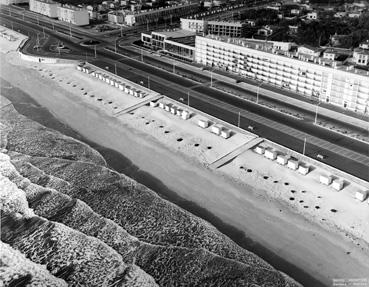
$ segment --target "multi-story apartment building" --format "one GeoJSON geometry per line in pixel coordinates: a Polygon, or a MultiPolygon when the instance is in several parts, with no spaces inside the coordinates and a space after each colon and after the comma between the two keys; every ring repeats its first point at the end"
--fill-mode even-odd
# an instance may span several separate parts
{"type": "Polygon", "coordinates": [[[152,23],[161,19],[169,19],[172,17],[181,17],[191,15],[195,13],[199,10],[200,4],[198,3],[191,3],[187,4],[179,5],[155,9],[150,9],[146,11],[134,12],[136,11],[126,11],[125,20],[124,18],[125,24],[130,26],[137,25],[152,23]]]}
{"type": "Polygon", "coordinates": [[[277,48],[278,44],[274,42],[256,41],[210,36],[203,37],[201,36],[196,36],[195,53],[195,61],[201,64],[221,68],[238,74],[247,77],[284,88],[303,95],[317,98],[322,101],[358,112],[362,113],[369,114],[369,72],[362,70],[356,69],[352,66],[347,66],[341,65],[337,62],[314,55],[300,53],[296,51],[292,52],[284,45],[282,50],[277,48]]]}
{"type": "Polygon", "coordinates": [[[51,18],[57,18],[58,16],[58,8],[60,4],[51,0],[30,0],[29,3],[29,7],[30,11],[31,11],[47,16],[51,18]]]}
{"type": "Polygon", "coordinates": [[[210,34],[215,35],[233,37],[242,37],[244,33],[245,28],[248,24],[237,21],[233,21],[229,22],[225,21],[212,21],[193,19],[187,19],[181,18],[181,29],[186,30],[192,31],[198,33],[210,34]]]}
{"type": "Polygon", "coordinates": [[[207,23],[205,20],[201,19],[183,18],[181,18],[180,21],[181,25],[181,29],[198,33],[205,33],[207,28],[207,23]]]}
{"type": "Polygon", "coordinates": [[[90,24],[89,23],[89,14],[87,9],[81,8],[75,6],[69,5],[65,5],[63,6],[59,6],[58,9],[58,19],[62,21],[68,22],[78,26],[82,26],[90,24]]]}
{"type": "Polygon", "coordinates": [[[236,22],[216,21],[208,21],[207,24],[207,31],[206,29],[207,34],[218,35],[232,37],[240,37],[243,35],[244,29],[246,26],[246,24],[240,22],[236,22]]]}

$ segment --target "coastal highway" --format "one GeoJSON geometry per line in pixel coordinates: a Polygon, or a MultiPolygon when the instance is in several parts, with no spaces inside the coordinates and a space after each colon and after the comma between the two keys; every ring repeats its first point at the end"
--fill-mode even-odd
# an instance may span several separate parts
{"type": "MultiPolygon", "coordinates": [[[[240,99],[205,85],[200,85],[193,81],[135,60],[106,50],[102,46],[98,48],[96,61],[91,62],[103,68],[107,67],[113,72],[116,64],[118,74],[137,82],[143,81],[147,85],[149,76],[150,88],[177,100],[182,99],[186,100],[188,91],[190,94],[190,105],[196,108],[233,124],[237,124],[238,112],[241,112],[241,120],[240,127],[246,129],[250,125],[257,127],[254,133],[300,152],[303,148],[303,139],[307,137],[306,154],[314,159],[318,153],[326,155],[325,162],[340,169],[369,181],[368,168],[368,145],[313,126],[285,115],[266,108],[240,99]]],[[[86,51],[90,57],[93,48],[79,46],[75,39],[69,37],[64,33],[59,33],[46,29],[46,33],[60,40],[74,52],[61,57],[84,60],[86,51]]],[[[3,16],[22,26],[22,31],[32,29],[42,31],[40,26],[29,23],[25,24],[21,18],[10,18],[3,16]]],[[[118,52],[125,52],[118,47],[118,52]]]]}
{"type": "Polygon", "coordinates": [[[305,154],[311,157],[315,158],[318,153],[326,155],[325,162],[331,165],[346,171],[359,177],[365,180],[369,180],[368,172],[369,160],[367,156],[368,146],[364,143],[349,139],[328,131],[311,127],[303,121],[299,121],[280,113],[268,109],[262,106],[253,103],[247,102],[223,92],[216,90],[206,86],[199,86],[195,83],[187,79],[179,77],[164,71],[158,70],[146,70],[139,66],[141,63],[129,58],[122,58],[115,61],[111,60],[100,60],[92,61],[92,64],[114,73],[116,61],[120,63],[117,67],[117,74],[130,80],[139,83],[142,81],[145,86],[150,88],[178,101],[182,99],[184,103],[187,103],[188,91],[190,94],[190,106],[217,117],[237,126],[238,118],[238,112],[241,112],[240,128],[247,129],[249,125],[256,127],[254,133],[300,152],[302,152],[303,148],[304,135],[307,139],[306,150],[305,154]],[[350,141],[355,144],[362,153],[352,152],[353,148],[350,148],[350,141]],[[319,137],[315,136],[318,130],[319,137]]]}

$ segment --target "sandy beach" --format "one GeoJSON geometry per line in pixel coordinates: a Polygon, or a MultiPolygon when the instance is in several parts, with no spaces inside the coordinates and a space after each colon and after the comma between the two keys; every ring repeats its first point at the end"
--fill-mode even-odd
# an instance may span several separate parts
{"type": "MultiPolygon", "coordinates": [[[[315,224],[313,217],[305,217],[299,214],[299,209],[279,199],[280,195],[270,196],[273,189],[258,178],[255,174],[247,176],[241,170],[238,178],[231,178],[231,174],[248,160],[259,161],[255,154],[249,154],[216,171],[206,168],[196,157],[201,158],[201,153],[209,162],[219,155],[215,146],[211,151],[206,149],[213,140],[206,141],[201,134],[187,142],[187,147],[175,142],[179,135],[184,138],[190,132],[190,128],[181,132],[170,126],[166,126],[171,132],[168,136],[171,140],[162,141],[163,133],[152,132],[146,123],[148,118],[155,119],[154,125],[169,124],[155,112],[149,111],[146,106],[133,115],[127,114],[118,118],[112,116],[113,108],[108,105],[104,105],[82,94],[86,92],[102,97],[106,95],[119,102],[113,88],[102,86],[100,90],[96,90],[91,80],[70,72],[74,67],[61,65],[55,66],[21,61],[17,53],[13,52],[7,54],[1,53],[1,77],[13,85],[24,91],[49,110],[59,119],[93,142],[120,152],[142,170],[149,173],[181,197],[197,204],[224,222],[243,232],[246,236],[304,271],[327,286],[332,286],[332,279],[369,278],[369,259],[366,240],[353,240],[341,232],[331,232],[335,228],[326,223],[315,224]],[[184,153],[189,153],[189,146],[195,143],[200,143],[200,150],[186,157],[184,153]],[[169,142],[174,144],[168,148],[169,142]]],[[[351,222],[347,214],[343,213],[338,215],[348,219],[346,224],[362,224],[361,230],[367,231],[369,215],[367,210],[360,222],[351,222]]],[[[322,209],[330,207],[330,201],[333,196],[329,195],[321,205],[322,209]]],[[[265,162],[261,160],[254,170],[261,170],[266,167],[265,162]]],[[[214,145],[222,146],[221,141],[217,138],[214,145]]],[[[367,239],[368,233],[364,232],[362,239],[367,239]]],[[[360,206],[364,211],[369,209],[366,203],[365,208],[360,206]]],[[[306,202],[313,199],[306,195],[306,202]]],[[[269,177],[278,176],[269,172],[269,177]]],[[[280,187],[274,190],[283,193],[280,187]]],[[[314,191],[313,196],[318,196],[318,191],[314,191]]],[[[322,214],[315,219],[321,221],[322,214]]],[[[296,279],[294,274],[288,274],[296,279]]]]}

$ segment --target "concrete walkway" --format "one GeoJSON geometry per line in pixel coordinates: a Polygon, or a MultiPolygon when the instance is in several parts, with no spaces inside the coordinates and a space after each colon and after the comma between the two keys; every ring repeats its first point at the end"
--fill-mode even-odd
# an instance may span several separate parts
{"type": "Polygon", "coordinates": [[[216,169],[220,167],[229,161],[233,159],[245,151],[254,147],[260,143],[265,140],[264,139],[259,137],[251,140],[235,149],[227,154],[223,155],[223,156],[212,163],[208,166],[212,169],[216,169]]]}
{"type": "Polygon", "coordinates": [[[163,97],[163,95],[155,95],[151,97],[149,97],[140,102],[136,104],[126,108],[114,114],[115,116],[119,116],[123,114],[128,113],[132,111],[149,103],[149,102],[157,100],[163,97]]]}

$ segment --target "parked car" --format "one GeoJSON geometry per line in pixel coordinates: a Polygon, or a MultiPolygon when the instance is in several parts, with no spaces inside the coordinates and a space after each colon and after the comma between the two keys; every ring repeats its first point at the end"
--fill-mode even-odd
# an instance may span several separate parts
{"type": "Polygon", "coordinates": [[[321,154],[317,154],[317,158],[323,160],[327,157],[326,156],[321,154]]]}

